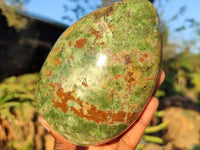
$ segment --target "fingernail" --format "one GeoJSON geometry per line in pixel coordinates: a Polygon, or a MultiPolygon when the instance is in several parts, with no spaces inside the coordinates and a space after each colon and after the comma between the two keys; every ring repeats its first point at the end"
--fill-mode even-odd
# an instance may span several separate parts
{"type": "Polygon", "coordinates": [[[49,126],[45,120],[44,120],[42,116],[40,116],[39,115],[38,120],[45,129],[49,132],[50,130],[49,126]]]}

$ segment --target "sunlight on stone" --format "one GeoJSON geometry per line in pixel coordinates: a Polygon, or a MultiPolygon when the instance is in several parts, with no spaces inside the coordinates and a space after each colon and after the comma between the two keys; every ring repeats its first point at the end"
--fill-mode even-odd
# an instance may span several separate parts
{"type": "Polygon", "coordinates": [[[104,64],[106,60],[106,56],[102,54],[100,54],[100,57],[97,63],[98,66],[100,67],[104,64]]]}

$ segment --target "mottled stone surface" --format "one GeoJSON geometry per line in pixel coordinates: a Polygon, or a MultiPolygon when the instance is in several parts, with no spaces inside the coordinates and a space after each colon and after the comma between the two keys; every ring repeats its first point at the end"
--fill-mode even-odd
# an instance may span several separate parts
{"type": "Polygon", "coordinates": [[[114,138],[120,134],[133,124],[140,114],[152,93],[159,73],[162,49],[162,44],[159,20],[156,10],[148,0],[126,0],[128,1],[118,2],[95,11],[81,19],[74,24],[63,33],[55,44],[45,62],[41,70],[39,77],[38,87],[36,91],[36,106],[39,112],[54,129],[66,138],[79,145],[87,145],[104,143],[114,138]]]}

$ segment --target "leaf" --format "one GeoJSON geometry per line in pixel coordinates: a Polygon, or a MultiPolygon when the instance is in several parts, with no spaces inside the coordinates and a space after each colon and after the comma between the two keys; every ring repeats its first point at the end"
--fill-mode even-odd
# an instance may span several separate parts
{"type": "Polygon", "coordinates": [[[148,135],[144,135],[144,137],[143,137],[145,141],[159,144],[163,144],[164,142],[162,138],[148,135]]]}
{"type": "Polygon", "coordinates": [[[196,72],[191,74],[190,75],[192,84],[195,86],[195,91],[200,92],[200,72],[196,72]]]}
{"type": "Polygon", "coordinates": [[[7,102],[9,103],[4,103],[4,104],[0,106],[0,110],[3,109],[12,107],[16,107],[21,105],[21,103],[17,102],[7,102]]]}
{"type": "Polygon", "coordinates": [[[1,105],[4,105],[2,104],[9,102],[12,98],[13,100],[14,96],[10,94],[11,95],[6,95],[3,97],[1,97],[0,102],[1,105]]]}
{"type": "Polygon", "coordinates": [[[9,118],[13,123],[15,119],[15,118],[10,112],[10,111],[6,109],[2,109],[1,111],[0,109],[0,116],[5,118],[9,118]],[[2,115],[4,116],[1,116],[2,115]]]}
{"type": "Polygon", "coordinates": [[[177,19],[178,17],[178,15],[174,15],[170,20],[171,21],[173,21],[177,19]]]}
{"type": "Polygon", "coordinates": [[[34,100],[34,95],[30,94],[19,94],[15,93],[14,96],[14,98],[17,98],[22,101],[27,100],[34,100]]]}
{"type": "Polygon", "coordinates": [[[163,122],[160,124],[155,126],[151,126],[146,128],[145,131],[146,134],[153,133],[157,132],[161,130],[166,129],[169,123],[170,122],[163,122]]]}
{"type": "Polygon", "coordinates": [[[11,77],[10,77],[4,80],[4,83],[11,84],[16,82],[17,80],[18,79],[14,76],[13,76],[11,77]]]}
{"type": "Polygon", "coordinates": [[[185,12],[187,7],[186,6],[182,6],[179,10],[179,14],[181,15],[185,12]]]}
{"type": "Polygon", "coordinates": [[[186,27],[184,25],[176,29],[175,30],[179,32],[180,31],[182,31],[186,29],[186,27]]]}
{"type": "Polygon", "coordinates": [[[186,20],[185,18],[185,21],[191,23],[195,23],[195,19],[191,18],[187,18],[186,20]]]}
{"type": "Polygon", "coordinates": [[[161,90],[157,90],[156,95],[154,96],[158,97],[162,97],[165,96],[165,91],[161,90]]]}
{"type": "Polygon", "coordinates": [[[71,22],[74,20],[68,16],[63,16],[62,19],[67,20],[71,22]]]}
{"type": "Polygon", "coordinates": [[[197,29],[197,35],[200,36],[200,29],[197,29]]]}

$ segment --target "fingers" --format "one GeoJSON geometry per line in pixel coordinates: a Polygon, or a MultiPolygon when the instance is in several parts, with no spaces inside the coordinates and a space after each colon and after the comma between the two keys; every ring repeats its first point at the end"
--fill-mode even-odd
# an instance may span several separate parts
{"type": "Polygon", "coordinates": [[[40,117],[39,115],[38,120],[45,129],[49,132],[50,128],[50,127],[46,121],[45,121],[41,115],[40,117]]]}
{"type": "Polygon", "coordinates": [[[59,149],[62,150],[68,149],[71,150],[75,149],[76,146],[57,133],[55,130],[53,130],[43,118],[44,117],[40,116],[39,115],[38,120],[47,131],[51,134],[55,141],[54,149],[57,150],[59,149]]]}
{"type": "Polygon", "coordinates": [[[118,149],[119,150],[123,149],[124,150],[131,150],[135,149],[141,138],[143,134],[146,127],[147,127],[151,120],[158,107],[159,103],[157,99],[154,97],[152,97],[147,105],[139,119],[137,121],[130,130],[123,135],[119,142],[118,149]]]}
{"type": "Polygon", "coordinates": [[[61,136],[51,128],[48,124],[43,118],[44,117],[40,116],[39,115],[38,120],[42,125],[53,137],[56,141],[62,141],[63,139],[63,137],[61,136]]]}
{"type": "Polygon", "coordinates": [[[161,69],[159,73],[159,74],[155,88],[153,93],[152,96],[154,96],[160,85],[164,82],[165,76],[165,74],[163,70],[161,69]]]}
{"type": "MultiPolygon", "coordinates": [[[[152,97],[144,110],[142,114],[138,120],[129,131],[125,133],[119,141],[118,145],[118,149],[121,150],[121,149],[126,150],[131,150],[135,148],[139,142],[143,134],[145,129],[150,122],[158,106],[158,100],[154,97],[152,97]]],[[[67,149],[72,150],[76,149],[76,146],[64,138],[60,135],[48,125],[48,124],[40,115],[38,118],[39,121],[48,132],[52,135],[55,140],[55,144],[54,149],[56,150],[60,149],[62,150],[67,149]]],[[[165,74],[163,70],[160,70],[159,76],[153,94],[154,95],[156,91],[163,82],[165,78],[165,74]]],[[[115,143],[114,148],[116,145],[115,143]]]]}
{"type": "Polygon", "coordinates": [[[161,69],[159,73],[158,81],[157,82],[156,87],[158,88],[163,82],[165,78],[165,72],[161,69]]]}
{"type": "MultiPolygon", "coordinates": [[[[159,104],[158,100],[154,97],[151,97],[148,104],[147,105],[142,114],[138,120],[128,132],[124,134],[120,140],[118,149],[128,150],[132,150],[132,149],[136,148],[136,147],[140,140],[143,134],[145,129],[148,125],[152,119],[154,114],[155,113],[157,109],[159,104]]],[[[159,87],[163,82],[165,78],[165,74],[163,70],[161,69],[159,73],[158,79],[156,84],[155,89],[152,95],[155,95],[156,92],[159,87]]]]}

